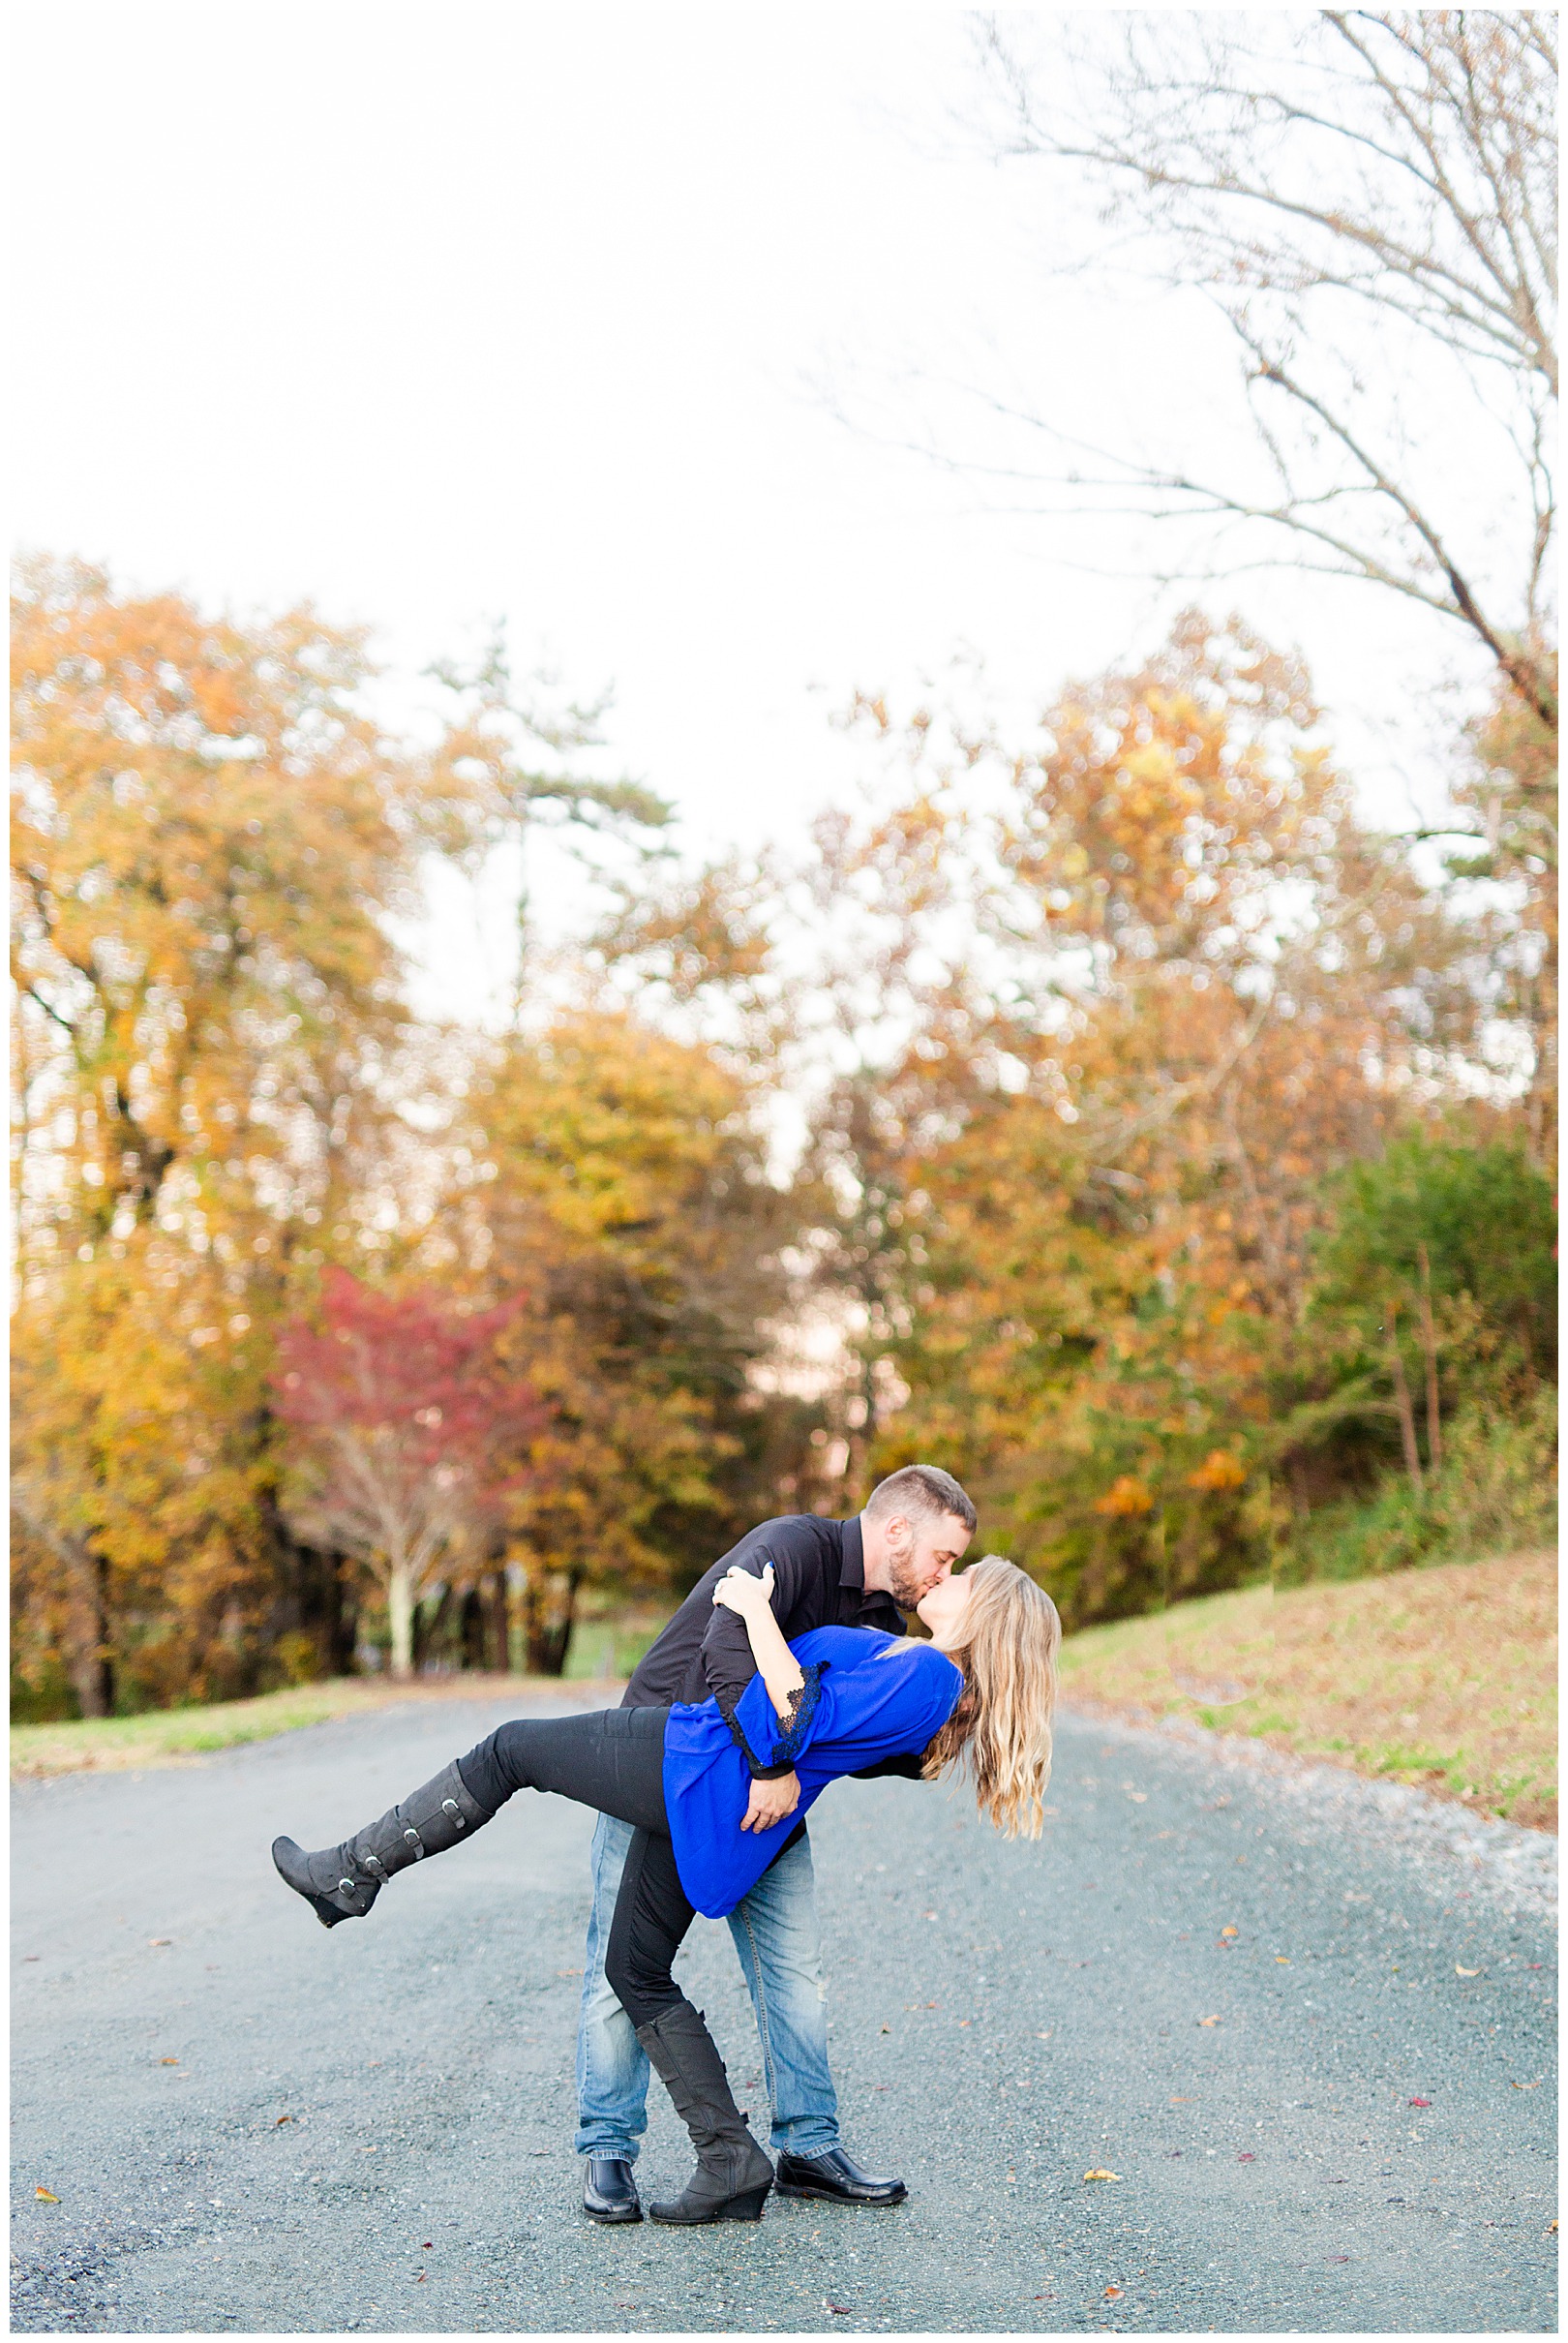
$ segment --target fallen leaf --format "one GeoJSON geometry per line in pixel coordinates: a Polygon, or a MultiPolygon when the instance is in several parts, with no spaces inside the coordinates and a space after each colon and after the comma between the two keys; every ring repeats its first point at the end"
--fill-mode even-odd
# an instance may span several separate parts
{"type": "Polygon", "coordinates": [[[174,2056],[165,2056],[160,2059],[160,2063],[165,2066],[177,2066],[179,2062],[178,2058],[174,2056]]]}
{"type": "Polygon", "coordinates": [[[1117,2286],[1111,2285],[1104,2290],[1104,2299],[1114,2299],[1121,2296],[1124,2290],[1117,2286]]]}
{"type": "Polygon", "coordinates": [[[1221,1938],[1228,1939],[1238,1937],[1239,1930],[1233,1926],[1226,1926],[1220,1932],[1221,1938]]]}
{"type": "Polygon", "coordinates": [[[1190,2097],[1173,2095],[1170,2098],[1168,2103],[1173,2105],[1178,2104],[1189,2104],[1192,2103],[1190,2097]]]}
{"type": "Polygon", "coordinates": [[[1110,2181],[1119,2180],[1121,2176],[1108,2169],[1095,2168],[1085,2172],[1083,2176],[1084,2181],[1110,2181]]]}
{"type": "Polygon", "coordinates": [[[824,2306],[834,2316],[848,2317],[853,2314],[848,2307],[835,2304],[824,2298],[824,2306]]]}
{"type": "Polygon", "coordinates": [[[1201,2026],[1208,2027],[1218,2026],[1222,2021],[1220,2015],[1216,2014],[1201,2019],[1198,2023],[1201,2026]]]}
{"type": "Polygon", "coordinates": [[[1255,2155],[1254,2151],[1243,2151],[1238,2154],[1237,2161],[1251,2161],[1255,2160],[1255,2155]]]}
{"type": "Polygon", "coordinates": [[[890,2034],[890,2026],[887,2024],[883,2024],[880,2029],[882,2034],[890,2034]]]}
{"type": "Polygon", "coordinates": [[[1287,1965],[1291,1964],[1289,1957],[1276,1956],[1275,1959],[1276,1964],[1287,1965]]]}
{"type": "Polygon", "coordinates": [[[417,2273],[414,2282],[417,2283],[422,2283],[426,2282],[426,2273],[423,2271],[417,2273]]]}
{"type": "Polygon", "coordinates": [[[433,2250],[433,2241],[423,2241],[422,2250],[428,2251],[433,2250]]]}
{"type": "Polygon", "coordinates": [[[1523,2084],[1516,2082],[1510,2085],[1519,2090],[1532,2090],[1540,2085],[1541,2081],[1545,2078],[1539,2078],[1532,2082],[1523,2084]]]}
{"type": "Polygon", "coordinates": [[[1347,2263],[1349,2259],[1348,2255],[1338,2254],[1327,2256],[1327,2260],[1332,2263],[1347,2263]]]}
{"type": "Polygon", "coordinates": [[[1549,2225],[1549,2229],[1548,2234],[1556,2234],[1558,2231],[1558,2221],[1554,2218],[1549,2225]]]}
{"type": "Polygon", "coordinates": [[[169,1946],[172,1940],[166,1937],[148,1939],[150,1948],[166,1947],[169,1946]]]}
{"type": "Polygon", "coordinates": [[[1428,2108],[1432,2104],[1430,2100],[1422,2097],[1410,2097],[1407,2104],[1413,2107],[1422,2108],[1428,2108]]]}
{"type": "Polygon", "coordinates": [[[61,2201],[52,2191],[41,2185],[36,2187],[36,2197],[40,2200],[51,2203],[57,2203],[61,2201]]]}
{"type": "Polygon", "coordinates": [[[295,2121],[295,2119],[291,2115],[284,2114],[275,2119],[275,2128],[295,2121]]]}
{"type": "Polygon", "coordinates": [[[1456,1963],[1455,1967],[1457,1975],[1463,1977],[1475,1977],[1482,1973],[1478,1968],[1467,1968],[1456,1963]]]}

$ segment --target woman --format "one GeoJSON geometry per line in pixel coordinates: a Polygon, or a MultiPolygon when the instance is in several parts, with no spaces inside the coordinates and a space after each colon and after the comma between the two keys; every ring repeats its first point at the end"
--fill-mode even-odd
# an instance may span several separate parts
{"type": "Polygon", "coordinates": [[[713,1701],[508,1722],[382,1817],[335,1848],[308,1854],[286,1837],[273,1842],[276,1868],[327,1927],[366,1914],[391,1873],[471,1834],[520,1787],[562,1794],[634,1826],[612,1926],[605,1971],[698,2148],[698,2168],[680,2198],[649,2207],[656,2220],[684,2223],[759,2218],[774,2175],[735,2105],[715,2044],[670,1972],[696,1911],[721,1917],[741,1901],[829,1781],[903,1751],[924,1752],[926,1780],[963,1762],[973,1774],[980,1810],[1009,1835],[1038,1836],[1049,1769],[1059,1622],[1050,1598],[1010,1563],[992,1555],[934,1587],[917,1607],[932,1637],[928,1644],[863,1629],[822,1628],[788,1645],[770,1610],[772,1576],[731,1568],[712,1598],[744,1618],[758,1671],[728,1719],[713,1701]],[[792,1763],[802,1786],[798,1812],[767,1830],[742,1830],[750,1778],[745,1751],[761,1764],[792,1763]]]}

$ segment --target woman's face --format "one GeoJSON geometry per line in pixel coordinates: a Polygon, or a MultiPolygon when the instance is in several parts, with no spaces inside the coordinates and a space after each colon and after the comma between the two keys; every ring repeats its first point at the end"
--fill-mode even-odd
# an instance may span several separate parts
{"type": "Polygon", "coordinates": [[[941,1650],[951,1651],[963,1643],[973,1590],[973,1576],[967,1572],[943,1578],[923,1596],[917,1606],[918,1614],[929,1630],[934,1644],[941,1650]]]}

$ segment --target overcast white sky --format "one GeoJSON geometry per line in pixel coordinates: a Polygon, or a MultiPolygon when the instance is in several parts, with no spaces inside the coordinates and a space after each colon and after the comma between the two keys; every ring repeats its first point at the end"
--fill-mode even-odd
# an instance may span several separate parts
{"type": "MultiPolygon", "coordinates": [[[[884,409],[917,368],[974,380],[1004,358],[1040,403],[1102,421],[1154,400],[1208,448],[1236,426],[1227,357],[1195,310],[1110,321],[1095,286],[1046,280],[1038,257],[1082,229],[943,131],[969,83],[960,10],[644,9],[358,5],[153,7],[15,10],[16,109],[15,532],[23,543],[106,561],[122,580],[244,607],[313,597],[329,617],[371,622],[406,706],[419,668],[503,613],[521,660],[545,650],[582,688],[614,679],[619,759],[678,804],[693,847],[798,835],[813,808],[852,784],[856,756],[827,721],[857,685],[908,691],[963,647],[980,654],[1008,702],[1040,704],[1062,681],[1149,646],[1172,605],[1144,590],[1084,576],[1041,525],[984,517],[959,483],[839,423],[812,384],[829,372],[884,409]]],[[[1302,643],[1372,802],[1397,817],[1409,773],[1431,794],[1419,712],[1463,646],[1356,587],[1252,578],[1234,596],[1266,628],[1302,643]]],[[[506,970],[498,893],[476,907],[448,888],[428,930],[429,1005],[473,1015],[506,970]]]]}

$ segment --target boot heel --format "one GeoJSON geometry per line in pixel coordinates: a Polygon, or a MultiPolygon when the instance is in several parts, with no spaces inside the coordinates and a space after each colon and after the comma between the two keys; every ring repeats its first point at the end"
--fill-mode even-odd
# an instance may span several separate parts
{"type": "Polygon", "coordinates": [[[718,2210],[716,2218],[738,2221],[757,2221],[761,2219],[766,2199],[770,2192],[771,2182],[765,2182],[761,2187],[742,2192],[728,2200],[718,2210]]]}

